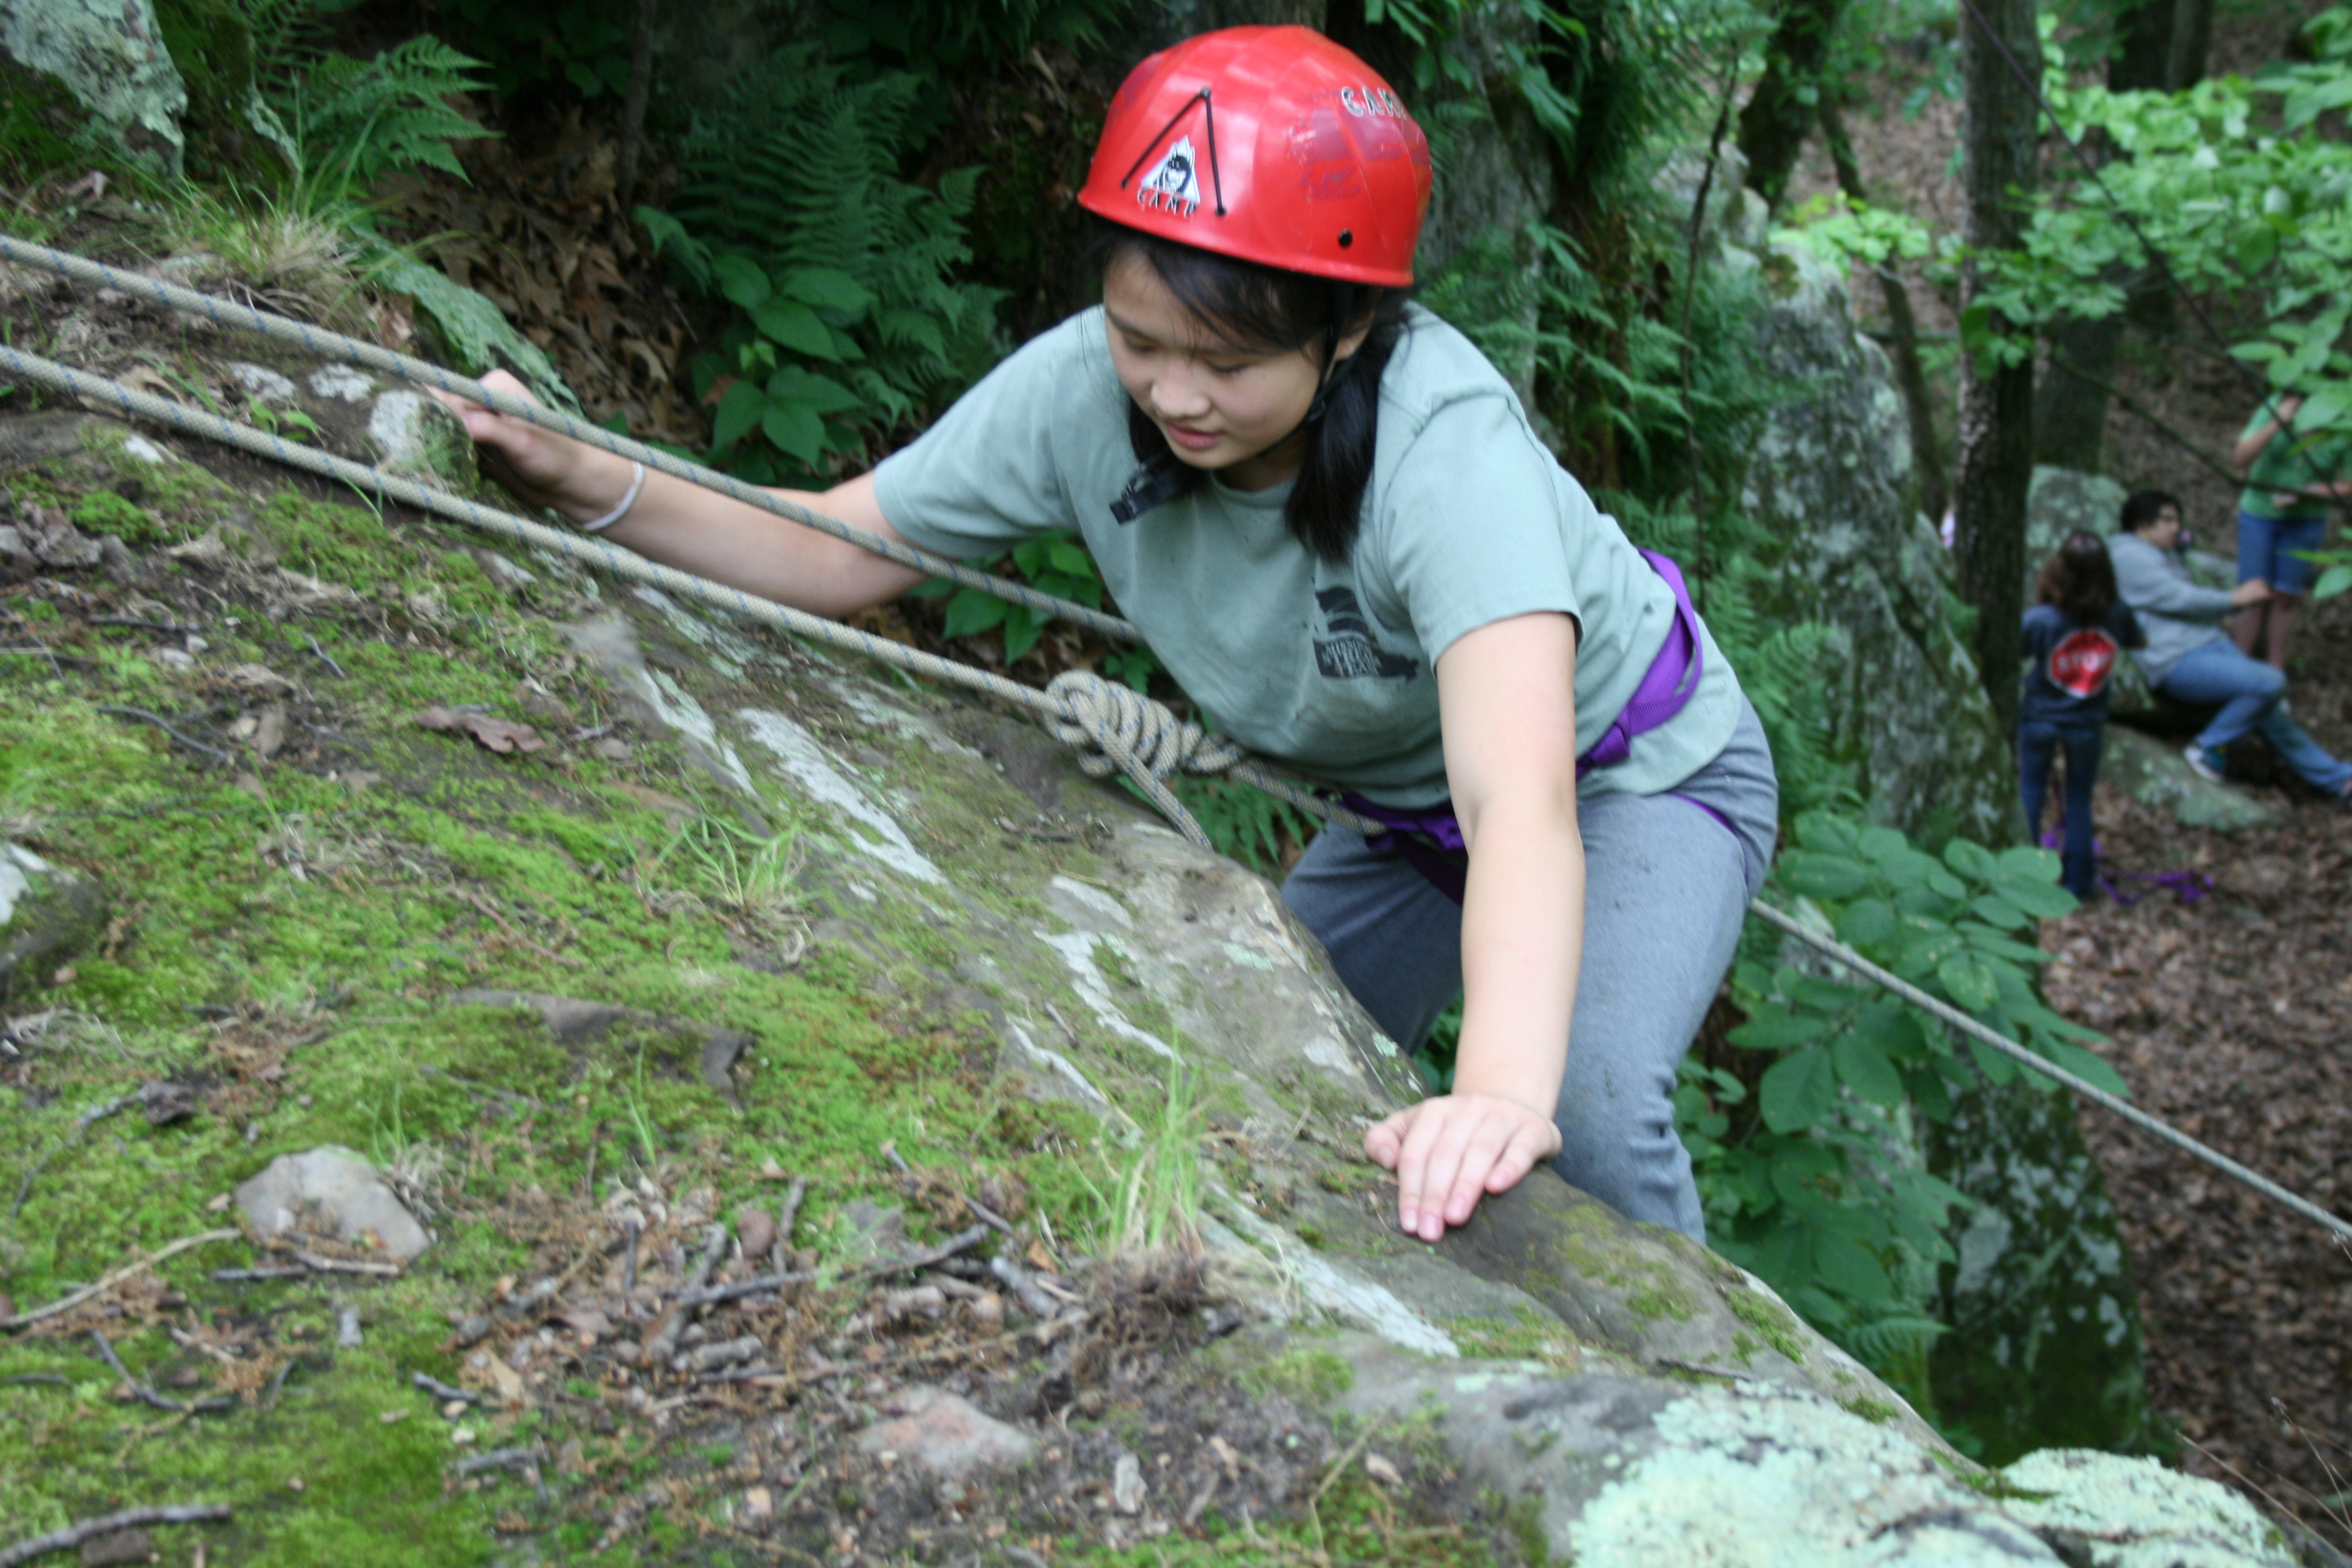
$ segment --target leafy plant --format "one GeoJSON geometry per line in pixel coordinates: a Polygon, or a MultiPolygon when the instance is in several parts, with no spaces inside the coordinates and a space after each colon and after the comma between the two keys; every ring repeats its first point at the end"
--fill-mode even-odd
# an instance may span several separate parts
{"type": "MultiPolygon", "coordinates": [[[[1733,1047],[1770,1056],[1759,1073],[1688,1063],[1677,1096],[1678,1122],[1698,1173],[1713,1247],[1769,1281],[1807,1318],[1856,1352],[1925,1345],[1921,1314],[1925,1268],[1954,1258],[1942,1233],[1963,1195],[1906,1158],[1911,1117],[1948,1120],[1954,1089],[1981,1077],[2003,1084],[2021,1070],[2008,1058],[1969,1041],[1963,1050],[1939,1024],[1873,986],[1788,960],[1776,931],[1752,925],[1732,979],[1732,996],[1748,1016],[1728,1037],[1733,1047]]],[[[1872,960],[2050,1060],[2120,1094],[2123,1081],[2082,1043],[2101,1037],[2052,1012],[2037,994],[2032,971],[2048,957],[2028,941],[2036,920],[2069,911],[2074,900],[2056,886],[2057,857],[2036,848],[1994,851],[1956,837],[1938,858],[1916,848],[1902,833],[1821,811],[1803,815],[1769,884],[1781,899],[1815,911],[1838,937],[1872,960]]]]}
{"type": "Polygon", "coordinates": [[[670,212],[640,207],[637,215],[689,284],[730,301],[739,312],[719,348],[695,365],[696,388],[717,405],[713,444],[732,470],[757,482],[818,479],[837,467],[866,466],[886,435],[978,375],[992,359],[992,312],[998,291],[952,280],[950,271],[969,258],[959,222],[971,204],[973,173],[948,174],[934,192],[899,178],[898,164],[915,147],[919,78],[891,72],[856,83],[803,46],[783,50],[694,126],[680,147],[681,188],[670,212]]]}

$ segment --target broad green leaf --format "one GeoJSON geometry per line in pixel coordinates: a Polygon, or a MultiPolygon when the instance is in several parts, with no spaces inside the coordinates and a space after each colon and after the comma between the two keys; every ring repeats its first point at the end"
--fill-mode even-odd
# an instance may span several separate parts
{"type": "Polygon", "coordinates": [[[774,446],[813,470],[820,467],[824,452],[824,436],[822,420],[811,410],[796,404],[770,402],[761,419],[761,430],[774,446]]]}
{"type": "Polygon", "coordinates": [[[854,321],[876,302],[876,296],[851,275],[835,268],[810,267],[794,269],[782,281],[783,291],[811,306],[838,311],[854,321]]]}
{"type": "Polygon", "coordinates": [[[1045,620],[1035,612],[1022,606],[1008,606],[1003,630],[1005,660],[1008,665],[1017,661],[1036,644],[1045,620]]]}
{"type": "Polygon", "coordinates": [[[1859,848],[1859,827],[1850,820],[1819,810],[1801,814],[1794,826],[1794,834],[1798,843],[1807,849],[1835,855],[1851,855],[1859,848]]]}
{"type": "Polygon", "coordinates": [[[1986,960],[1977,953],[1962,952],[1938,962],[1935,972],[1948,996],[1961,1009],[1974,1014],[1992,1006],[1999,999],[1998,984],[1986,960]]]}
{"type": "Polygon", "coordinates": [[[2029,917],[2011,901],[1990,893],[1978,896],[1968,906],[1985,921],[1994,926],[2011,930],[2021,930],[2031,923],[2029,917]]]}
{"type": "Polygon", "coordinates": [[[1850,1032],[1883,1055],[1899,1061],[1923,1060],[1929,1054],[1926,1037],[1916,1016],[1910,1009],[1893,1003],[1882,1002],[1862,1008],[1849,1026],[1850,1032]]]}
{"type": "Polygon", "coordinates": [[[1895,913],[1891,904],[1881,899],[1865,898],[1856,900],[1841,913],[1834,923],[1839,939],[1858,949],[1866,949],[1884,942],[1894,934],[1896,928],[1895,913]]]}
{"type": "Polygon", "coordinates": [[[1967,1042],[1970,1055],[1979,1070],[1988,1081],[1996,1086],[2005,1085],[2012,1080],[2020,1069],[2012,1059],[1971,1037],[1967,1042]]]}
{"type": "Polygon", "coordinates": [[[1810,898],[1843,900],[1866,890],[1873,879],[1871,869],[1851,859],[1822,852],[1800,852],[1784,856],[1774,872],[1776,879],[1788,889],[1810,898]]]}
{"type": "Polygon", "coordinates": [[[1903,1079],[1885,1055],[1868,1041],[1853,1034],[1846,1034],[1833,1041],[1832,1051],[1839,1079],[1863,1100],[1890,1109],[1901,1105],[1906,1098],[1903,1079]]]}
{"type": "Polygon", "coordinates": [[[865,406],[860,396],[836,382],[797,364],[782,366],[768,381],[768,391],[772,399],[790,401],[820,416],[846,412],[865,406]]]}
{"type": "Polygon", "coordinates": [[[1965,935],[1979,952],[2019,963],[2040,964],[2050,963],[2053,955],[2008,937],[1993,928],[1976,921],[1962,921],[1954,927],[1965,935]]]}
{"type": "Polygon", "coordinates": [[[1759,1106],[1766,1124],[1777,1132],[1790,1132],[1812,1125],[1827,1111],[1834,1098],[1835,1074],[1830,1054],[1822,1047],[1808,1046],[1776,1062],[1765,1074],[1759,1087],[1759,1106]]]}
{"type": "Polygon", "coordinates": [[[1810,1205],[1821,1198],[1820,1181],[1838,1172],[1840,1162],[1834,1152],[1807,1138],[1786,1140],[1770,1155],[1768,1169],[1771,1186],[1785,1203],[1794,1205],[1810,1205]]]}
{"type": "Polygon", "coordinates": [[[2054,918],[2074,911],[2078,902],[2071,893],[2048,882],[2034,881],[1998,875],[1991,881],[1993,891],[2028,915],[2037,918],[2054,918]]]}
{"type": "Polygon", "coordinates": [[[1963,945],[1961,936],[1946,927],[1916,932],[1906,938],[1900,955],[1901,965],[1916,973],[1936,968],[1959,955],[1963,945]]]}
{"type": "Polygon", "coordinates": [[[2063,871],[2061,858],[2053,852],[2035,847],[2013,847],[2000,853],[1995,861],[1995,876],[2051,884],[2056,883],[2063,871]]]}
{"type": "Polygon", "coordinates": [[[2340,560],[2326,567],[2319,576],[2313,589],[2314,598],[2322,599],[2330,598],[2352,589],[2352,561],[2340,560]]]}
{"type": "Polygon", "coordinates": [[[2042,1051],[2058,1066],[2117,1097],[2129,1098],[2129,1087],[2111,1065],[2093,1052],[2063,1041],[2051,1041],[2042,1051]]]}
{"type": "Polygon", "coordinates": [[[1927,881],[1928,888],[1948,900],[1958,900],[1967,896],[1967,887],[1958,878],[1941,867],[1935,867],[1927,873],[1927,881]]]}
{"type": "Polygon", "coordinates": [[[757,425],[769,402],[762,389],[751,382],[738,379],[724,394],[714,415],[713,426],[713,446],[722,450],[730,447],[757,425]]]}
{"type": "Polygon", "coordinates": [[[1085,577],[1097,575],[1097,568],[1092,557],[1081,545],[1067,540],[1055,540],[1052,544],[1050,558],[1055,567],[1075,576],[1085,577]]]}
{"type": "Polygon", "coordinates": [[[1883,867],[1907,853],[1914,853],[1906,837],[1897,830],[1883,826],[1864,827],[1858,836],[1857,847],[1862,855],[1883,867]]]}
{"type": "Polygon", "coordinates": [[[1821,1015],[1810,1013],[1792,1014],[1781,1004],[1767,1004],[1747,1021],[1728,1032],[1727,1040],[1735,1046],[1750,1049],[1780,1049],[1808,1044],[1827,1036],[1831,1022],[1821,1015]]]}
{"type": "Polygon", "coordinates": [[[782,296],[772,297],[751,310],[752,322],[763,335],[788,349],[823,360],[837,361],[842,357],[835,349],[834,334],[807,305],[782,296]]]}
{"type": "Polygon", "coordinates": [[[1814,1262],[1822,1284],[1856,1300],[1877,1302],[1892,1300],[1892,1286],[1882,1261],[1871,1249],[1853,1240],[1839,1236],[1817,1235],[1814,1241],[1814,1262]]]}
{"type": "Polygon", "coordinates": [[[1906,1075],[1912,1101],[1918,1112],[1938,1125],[1948,1121],[1954,1110],[1949,1089],[1941,1075],[1932,1070],[1909,1072],[1906,1075]]]}
{"type": "Polygon", "coordinates": [[[978,590],[962,589],[950,603],[943,620],[943,634],[951,638],[970,636],[997,626],[1003,623],[1010,607],[1003,601],[978,590]]]}
{"type": "Polygon", "coordinates": [[[716,258],[710,265],[723,296],[730,302],[748,311],[755,309],[771,296],[772,285],[764,270],[748,257],[730,252],[716,258]]]}
{"type": "Polygon", "coordinates": [[[1948,842],[1943,852],[1943,860],[1953,871],[1975,880],[1983,881],[1991,876],[1996,863],[1992,855],[1981,846],[1965,838],[1956,837],[1948,842]]]}
{"type": "Polygon", "coordinates": [[[1891,885],[1903,889],[1917,889],[1926,887],[1930,879],[1940,868],[1935,858],[1916,849],[1907,848],[1898,854],[1891,855],[1881,862],[1882,871],[1891,885]]]}

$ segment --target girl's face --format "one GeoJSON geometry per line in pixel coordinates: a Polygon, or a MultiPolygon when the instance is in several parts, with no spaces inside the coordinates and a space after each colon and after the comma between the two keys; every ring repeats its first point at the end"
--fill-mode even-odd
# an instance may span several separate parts
{"type": "MultiPolygon", "coordinates": [[[[1191,467],[1216,472],[1237,489],[1261,490],[1296,477],[1307,444],[1302,422],[1323,379],[1323,370],[1307,349],[1276,352],[1236,346],[1203,325],[1139,257],[1122,256],[1105,273],[1104,290],[1109,351],[1122,386],[1160,430],[1174,456],[1191,467]]],[[[1360,332],[1341,341],[1337,359],[1353,353],[1363,338],[1360,332]]]]}

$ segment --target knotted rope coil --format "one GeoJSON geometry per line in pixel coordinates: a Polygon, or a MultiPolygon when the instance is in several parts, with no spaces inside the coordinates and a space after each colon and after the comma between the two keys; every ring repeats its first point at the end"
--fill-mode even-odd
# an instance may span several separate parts
{"type": "Polygon", "coordinates": [[[1245,753],[1138,691],[1087,671],[1071,670],[1055,677],[1046,692],[1057,706],[1049,724],[1056,737],[1076,752],[1082,771],[1097,779],[1120,772],[1192,841],[1202,847],[1213,847],[1205,834],[1166,784],[1167,777],[1179,771],[1202,774],[1228,773],[1246,761],[1245,753]]]}

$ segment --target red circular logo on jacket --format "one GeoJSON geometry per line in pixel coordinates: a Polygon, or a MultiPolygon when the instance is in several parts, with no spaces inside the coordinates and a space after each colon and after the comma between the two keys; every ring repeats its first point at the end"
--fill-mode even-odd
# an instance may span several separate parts
{"type": "Polygon", "coordinates": [[[2070,633],[2053,649],[2049,662],[2049,677],[2053,683],[2077,697],[2087,698],[2096,695],[2104,686],[2118,655],[2117,643],[2102,629],[2085,628],[2070,633]]]}

